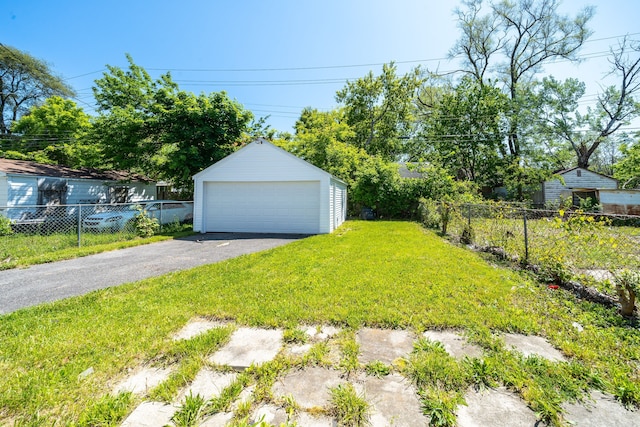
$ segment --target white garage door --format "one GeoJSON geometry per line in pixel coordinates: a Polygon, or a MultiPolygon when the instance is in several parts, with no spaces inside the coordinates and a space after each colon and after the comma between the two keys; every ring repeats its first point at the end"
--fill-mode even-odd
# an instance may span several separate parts
{"type": "Polygon", "coordinates": [[[205,182],[204,224],[205,232],[246,232],[291,233],[319,233],[320,203],[320,183],[315,181],[303,182],[205,182]]]}

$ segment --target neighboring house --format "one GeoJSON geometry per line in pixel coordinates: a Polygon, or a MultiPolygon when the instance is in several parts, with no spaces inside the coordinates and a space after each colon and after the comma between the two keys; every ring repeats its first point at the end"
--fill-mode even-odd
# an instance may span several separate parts
{"type": "Polygon", "coordinates": [[[62,166],[41,164],[33,161],[13,160],[0,158],[0,209],[9,208],[5,214],[12,219],[19,219],[26,212],[34,211],[34,206],[43,206],[104,203],[121,203],[155,199],[156,193],[155,183],[149,181],[140,176],[118,171],[101,171],[86,169],[73,169],[62,166]]]}
{"type": "Polygon", "coordinates": [[[633,215],[640,216],[640,190],[605,189],[599,189],[596,193],[597,200],[598,200],[601,207],[601,211],[608,214],[627,215],[633,215]]]}
{"type": "Polygon", "coordinates": [[[239,232],[316,234],[329,233],[345,221],[347,205],[346,184],[333,176],[265,140],[260,138],[195,175],[194,180],[194,232],[239,232]]]}
{"type": "Polygon", "coordinates": [[[591,198],[598,200],[597,194],[596,190],[607,189],[618,189],[618,181],[614,178],[579,167],[575,167],[570,169],[560,171],[555,173],[554,177],[544,182],[542,186],[542,191],[541,204],[547,206],[555,204],[560,204],[563,200],[572,199],[574,205],[580,205],[580,199],[591,198]]]}

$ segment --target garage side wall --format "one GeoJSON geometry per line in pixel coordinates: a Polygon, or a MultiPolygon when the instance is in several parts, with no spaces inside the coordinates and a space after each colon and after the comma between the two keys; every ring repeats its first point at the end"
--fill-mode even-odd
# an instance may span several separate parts
{"type": "Polygon", "coordinates": [[[194,176],[194,232],[205,232],[210,228],[206,223],[207,193],[205,189],[207,183],[242,182],[252,182],[256,183],[265,182],[320,182],[320,212],[318,230],[321,234],[330,232],[329,190],[330,182],[330,175],[322,170],[267,142],[253,142],[194,176]]]}
{"type": "Polygon", "coordinates": [[[330,188],[330,232],[331,232],[341,225],[346,219],[347,204],[346,195],[346,185],[338,180],[331,179],[330,188]]]}

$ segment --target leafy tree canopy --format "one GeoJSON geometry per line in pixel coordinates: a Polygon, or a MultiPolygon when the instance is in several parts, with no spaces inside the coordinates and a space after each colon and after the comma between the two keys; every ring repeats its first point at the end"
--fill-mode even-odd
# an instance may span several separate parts
{"type": "Polygon", "coordinates": [[[350,126],[354,133],[349,142],[358,147],[365,149],[369,154],[380,155],[386,159],[394,160],[405,152],[403,141],[413,134],[414,114],[413,104],[415,95],[421,83],[420,72],[417,68],[405,75],[400,77],[396,76],[396,66],[392,63],[383,65],[382,75],[374,76],[372,72],[364,77],[352,82],[347,82],[346,86],[336,94],[336,101],[344,105],[345,122],[350,126]]]}
{"type": "Polygon", "coordinates": [[[74,101],[56,96],[51,96],[40,106],[32,107],[30,111],[13,124],[11,131],[19,137],[13,149],[29,156],[34,159],[41,162],[61,164],[72,167],[99,167],[100,157],[99,150],[86,142],[85,135],[91,128],[90,118],[74,101]]]}
{"type": "Polygon", "coordinates": [[[621,187],[627,189],[640,188],[640,133],[637,133],[635,139],[637,140],[632,144],[626,144],[622,145],[621,150],[623,158],[614,165],[614,177],[618,179],[620,182],[621,187]]]}
{"type": "Polygon", "coordinates": [[[59,77],[54,75],[46,63],[26,53],[12,47],[0,44],[0,135],[10,133],[12,122],[16,121],[31,108],[38,105],[45,99],[56,95],[64,97],[74,96],[74,91],[59,77]]]}
{"type": "Polygon", "coordinates": [[[168,73],[154,81],[142,67],[135,64],[131,57],[127,56],[129,63],[128,71],[110,65],[104,77],[96,81],[94,92],[100,113],[93,126],[92,139],[99,144],[112,167],[142,172],[154,178],[168,180],[179,188],[190,189],[192,175],[229,154],[236,148],[254,116],[234,100],[229,99],[225,92],[198,95],[185,91],[181,91],[168,73]]]}

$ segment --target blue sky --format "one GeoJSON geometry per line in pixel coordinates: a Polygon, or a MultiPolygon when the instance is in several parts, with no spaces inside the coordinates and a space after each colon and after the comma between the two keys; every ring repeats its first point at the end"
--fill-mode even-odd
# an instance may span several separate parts
{"type": "MultiPolygon", "coordinates": [[[[224,90],[257,116],[271,115],[268,123],[277,130],[290,131],[302,108],[309,106],[323,110],[335,107],[334,93],[343,87],[347,79],[355,80],[372,70],[378,74],[385,62],[396,61],[401,74],[418,65],[431,70],[451,70],[457,68],[455,61],[445,59],[458,34],[453,12],[459,1],[428,0],[270,0],[127,0],[92,1],[88,0],[0,0],[0,43],[17,48],[45,61],[78,92],[76,101],[89,113],[93,113],[92,85],[94,80],[101,77],[106,64],[126,68],[125,52],[131,54],[135,62],[155,77],[169,70],[181,89],[198,93],[224,90]]],[[[615,37],[630,33],[640,39],[640,3],[636,0],[564,0],[560,11],[570,14],[589,4],[597,6],[596,14],[591,25],[594,31],[593,40],[585,44],[582,53],[586,60],[577,66],[561,62],[545,70],[561,78],[576,77],[586,82],[588,95],[595,95],[608,67],[606,56],[609,45],[616,43],[615,37]]]]}

